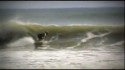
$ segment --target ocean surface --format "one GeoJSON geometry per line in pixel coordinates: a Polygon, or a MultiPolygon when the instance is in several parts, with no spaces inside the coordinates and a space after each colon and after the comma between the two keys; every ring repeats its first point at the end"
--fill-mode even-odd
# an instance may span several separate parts
{"type": "Polygon", "coordinates": [[[90,25],[123,25],[124,23],[124,8],[118,7],[119,8],[114,8],[110,7],[112,8],[67,8],[57,9],[59,8],[55,9],[0,9],[1,21],[14,21],[19,22],[19,21],[23,22],[32,23],[38,23],[44,25],[48,25],[52,24],[59,25],[70,25],[74,24],[79,25],[77,24],[90,25]]]}
{"type": "Polygon", "coordinates": [[[70,37],[65,36],[63,37],[57,33],[58,34],[53,35],[49,38],[42,41],[43,44],[41,45],[37,44],[38,48],[36,50],[34,45],[35,41],[32,36],[27,36],[17,39],[16,40],[9,43],[6,43],[6,47],[0,49],[0,69],[42,69],[124,69],[124,32],[122,31],[123,29],[119,31],[118,27],[117,29],[118,31],[113,32],[113,31],[108,30],[105,32],[97,32],[89,31],[85,33],[79,33],[72,36],[71,34],[70,37]]]}
{"type": "Polygon", "coordinates": [[[0,12],[1,17],[0,34],[0,69],[124,69],[124,27],[124,23],[123,8],[85,8],[83,9],[79,8],[77,9],[25,9],[1,9],[0,12]],[[39,32],[43,32],[46,31],[49,33],[46,39],[42,41],[43,45],[37,44],[38,48],[36,50],[35,48],[35,44],[33,43],[36,43],[35,37],[39,32]],[[9,26],[12,22],[17,24],[13,24],[9,26]],[[88,26],[91,25],[90,27],[88,26]]]}

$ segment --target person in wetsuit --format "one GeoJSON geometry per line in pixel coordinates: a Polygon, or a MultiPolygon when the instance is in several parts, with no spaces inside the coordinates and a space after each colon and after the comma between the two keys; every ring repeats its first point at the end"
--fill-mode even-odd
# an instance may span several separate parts
{"type": "Polygon", "coordinates": [[[47,35],[47,32],[43,32],[45,33],[41,33],[37,35],[39,41],[43,40],[43,38],[44,40],[47,35]]]}
{"type": "Polygon", "coordinates": [[[44,40],[48,33],[49,32],[42,32],[44,33],[39,33],[37,36],[38,39],[35,44],[35,48],[40,47],[41,47],[43,43],[42,44],[42,40],[44,40]]]}

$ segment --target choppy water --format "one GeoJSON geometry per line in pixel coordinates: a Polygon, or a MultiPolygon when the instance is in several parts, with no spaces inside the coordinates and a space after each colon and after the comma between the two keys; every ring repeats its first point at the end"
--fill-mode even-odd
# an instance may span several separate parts
{"type": "Polygon", "coordinates": [[[0,68],[11,69],[32,69],[30,68],[35,69],[124,69],[124,52],[107,51],[98,51],[92,50],[80,51],[64,50],[60,50],[58,51],[3,51],[5,52],[0,51],[0,60],[1,58],[0,63],[1,61],[0,66],[0,68]]]}
{"type": "MultiPolygon", "coordinates": [[[[81,36],[77,36],[69,38],[60,38],[60,36],[58,35],[51,36],[49,39],[46,39],[42,41],[43,45],[38,45],[40,44],[36,45],[39,47],[37,48],[42,50],[43,49],[53,50],[56,49],[54,50],[65,49],[74,49],[81,50],[81,49],[83,50],[89,48],[96,48],[103,47],[103,46],[108,48],[117,46],[121,46],[117,48],[124,48],[124,40],[123,38],[124,36],[120,34],[117,36],[119,36],[118,40],[115,36],[113,38],[112,36],[113,32],[107,32],[99,34],[94,34],[94,33],[90,31],[91,32],[84,33],[82,37],[82,33],[81,36]]],[[[28,36],[29,37],[24,37],[16,40],[13,42],[8,43],[6,46],[7,46],[6,51],[7,49],[10,50],[32,50],[36,48],[34,48],[35,44],[34,45],[35,41],[32,37],[28,36]]]]}
{"type": "Polygon", "coordinates": [[[9,9],[1,9],[0,12],[1,17],[0,18],[2,19],[0,22],[4,23],[6,25],[3,21],[11,21],[11,23],[27,24],[30,23],[39,23],[43,25],[57,24],[60,25],[59,27],[57,26],[44,27],[44,26],[37,28],[37,26],[30,26],[29,24],[29,30],[27,25],[27,28],[20,26],[14,26],[17,28],[5,27],[2,25],[0,25],[0,69],[32,69],[30,68],[37,69],[99,69],[124,69],[124,30],[120,30],[116,27],[115,29],[102,28],[102,30],[95,27],[95,29],[88,29],[84,26],[85,27],[73,27],[72,24],[95,25],[99,25],[97,24],[104,25],[123,25],[124,23],[124,13],[123,8],[84,8],[80,8],[78,9],[28,9],[30,10],[22,9],[11,10],[9,9]],[[41,31],[48,31],[50,35],[49,36],[48,38],[43,41],[43,45],[37,45],[38,47],[36,50],[34,45],[35,41],[33,36],[32,34],[36,35],[35,34],[35,30],[40,29],[41,27],[41,31]],[[61,24],[62,25],[71,25],[71,27],[66,27],[68,26],[61,27],[61,24]]]}
{"type": "Polygon", "coordinates": [[[113,41],[109,39],[106,38],[111,38],[107,36],[113,33],[109,32],[100,34],[95,34],[91,32],[87,32],[85,35],[80,37],[80,36],[72,38],[60,39],[61,38],[57,35],[51,37],[50,39],[43,41],[44,43],[43,47],[39,47],[38,49],[34,49],[34,42],[35,42],[32,37],[25,37],[18,40],[14,42],[12,42],[8,44],[6,49],[1,49],[0,52],[0,68],[11,69],[32,69],[30,68],[37,69],[124,69],[124,40],[122,39],[119,40],[112,38],[117,41],[107,43],[107,40],[113,41]]]}

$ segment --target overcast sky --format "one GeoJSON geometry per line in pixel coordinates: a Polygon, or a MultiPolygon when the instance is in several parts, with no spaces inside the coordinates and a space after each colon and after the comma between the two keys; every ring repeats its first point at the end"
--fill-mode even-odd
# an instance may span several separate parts
{"type": "Polygon", "coordinates": [[[124,1],[0,1],[0,8],[3,8],[16,9],[14,8],[19,9],[27,9],[32,8],[30,9],[36,8],[40,9],[45,8],[75,8],[88,7],[86,8],[91,7],[89,8],[98,7],[124,7],[124,1]]]}

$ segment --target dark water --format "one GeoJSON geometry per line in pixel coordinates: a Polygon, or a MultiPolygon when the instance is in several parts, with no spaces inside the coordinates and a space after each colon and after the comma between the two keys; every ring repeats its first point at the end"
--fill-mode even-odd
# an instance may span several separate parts
{"type": "MultiPolygon", "coordinates": [[[[113,31],[109,30],[106,32],[99,32],[98,30],[96,34],[93,30],[91,31],[89,31],[82,33],[75,34],[75,33],[68,36],[66,36],[64,35],[63,37],[59,34],[58,33],[49,37],[47,37],[49,38],[42,41],[40,42],[44,44],[36,44],[36,46],[37,46],[39,50],[45,49],[52,50],[68,49],[82,50],[89,49],[93,48],[106,47],[110,49],[112,46],[112,48],[122,48],[121,49],[122,52],[124,49],[124,35],[122,31],[122,30],[117,31],[113,31]],[[116,47],[114,46],[118,46],[120,47],[116,47]]],[[[5,45],[7,47],[2,46],[6,49],[11,50],[34,50],[35,46],[34,42],[35,43],[36,42],[33,38],[32,36],[27,36],[21,37],[21,36],[19,37],[18,35],[22,35],[17,33],[15,36],[18,38],[12,37],[16,39],[11,41],[11,39],[9,40],[10,42],[3,41],[6,42],[5,45]]],[[[2,39],[2,34],[1,37],[2,39]]],[[[5,39],[7,40],[6,37],[5,39]]]]}

